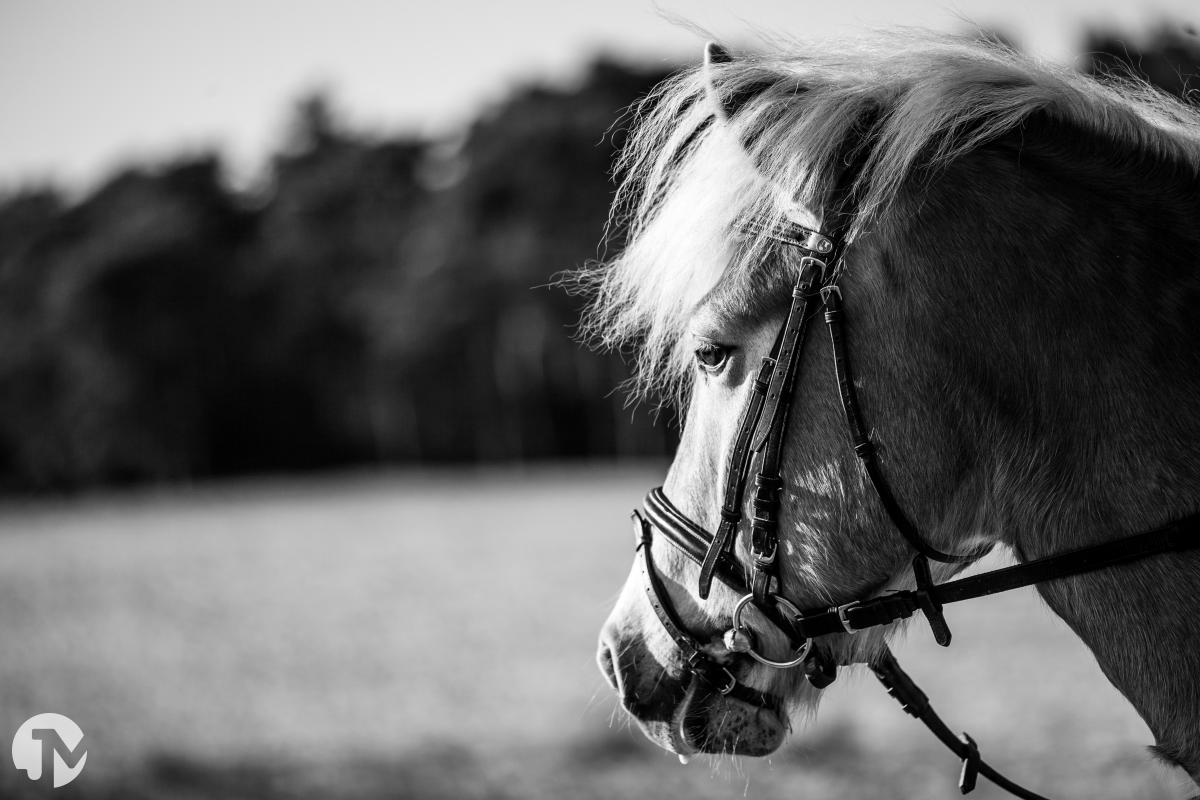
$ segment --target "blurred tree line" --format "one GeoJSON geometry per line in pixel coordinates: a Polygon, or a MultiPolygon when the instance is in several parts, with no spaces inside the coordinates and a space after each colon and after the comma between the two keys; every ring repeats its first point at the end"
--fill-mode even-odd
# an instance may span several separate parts
{"type": "Polygon", "coordinates": [[[619,358],[585,353],[571,337],[581,301],[549,287],[555,273],[595,258],[613,188],[608,175],[620,132],[606,133],[623,109],[666,76],[600,60],[573,89],[526,88],[480,117],[454,142],[375,138],[343,127],[319,95],[299,102],[289,139],[271,159],[265,190],[238,193],[225,185],[216,155],[193,157],[163,166],[125,169],[74,203],[52,189],[27,190],[0,200],[0,483],[9,488],[70,488],[101,483],[178,480],[247,472],[305,469],[369,462],[428,462],[660,454],[668,449],[670,432],[626,408],[618,386],[626,374],[619,358]]]}
{"type": "MultiPolygon", "coordinates": [[[[53,188],[28,189],[0,199],[0,487],[24,490],[330,467],[349,464],[629,456],[667,452],[674,433],[627,409],[618,387],[626,374],[620,358],[585,352],[571,339],[580,301],[548,286],[555,273],[595,258],[613,188],[608,172],[621,136],[613,120],[666,75],[599,60],[577,88],[527,87],[482,115],[456,140],[383,139],[345,128],[320,95],[301,100],[289,138],[270,161],[265,189],[239,193],[225,184],[217,155],[194,156],[161,166],[124,168],[82,199],[69,200],[53,188]]],[[[1106,31],[1088,35],[1089,71],[1109,71],[1122,63],[1170,92],[1184,94],[1187,76],[1200,73],[1196,34],[1165,25],[1137,50],[1106,31]]]]}

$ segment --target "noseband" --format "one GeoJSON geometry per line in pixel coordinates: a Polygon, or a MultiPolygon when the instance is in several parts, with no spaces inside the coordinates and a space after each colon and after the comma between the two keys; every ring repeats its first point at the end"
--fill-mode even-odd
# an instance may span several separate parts
{"type": "MultiPolygon", "coordinates": [[[[837,668],[827,650],[813,645],[818,638],[886,625],[922,611],[939,645],[948,646],[952,637],[942,612],[943,605],[1090,571],[1167,552],[1200,547],[1200,514],[1194,514],[1155,530],[941,584],[932,582],[929,561],[968,565],[987,553],[991,544],[963,554],[945,553],[932,546],[903,511],[887,484],[858,405],[843,330],[842,293],[836,281],[841,274],[845,243],[839,234],[827,235],[790,222],[772,228],[755,222],[747,230],[803,252],[786,319],[754,379],[727,462],[719,528],[712,534],[673,505],[660,487],[649,491],[641,512],[632,512],[646,594],[656,615],[684,656],[684,681],[699,680],[703,688],[765,708],[780,708],[780,699],[740,684],[730,669],[707,652],[700,638],[688,631],[673,606],[650,553],[656,531],[700,568],[698,596],[707,600],[714,579],[720,580],[740,597],[723,638],[725,649],[773,668],[800,668],[817,689],[833,682],[837,668]],[[777,558],[782,451],[797,374],[808,327],[821,308],[829,333],[836,381],[852,447],[892,523],[916,553],[912,566],[916,587],[824,608],[799,610],[781,595],[777,558]],[[757,650],[757,637],[741,619],[750,604],[795,648],[786,660],[772,660],[757,650]],[[743,516],[749,473],[756,458],[758,462],[751,505],[749,563],[739,562],[734,546],[743,516]]],[[[1009,780],[983,761],[973,740],[966,733],[957,738],[936,714],[926,697],[886,649],[869,667],[907,712],[920,720],[963,761],[960,786],[964,794],[973,789],[980,774],[1018,797],[1045,800],[1009,780]]]]}

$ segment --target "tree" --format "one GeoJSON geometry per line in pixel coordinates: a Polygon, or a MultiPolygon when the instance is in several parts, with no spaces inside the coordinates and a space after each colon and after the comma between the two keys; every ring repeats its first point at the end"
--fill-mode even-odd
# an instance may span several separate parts
{"type": "Polygon", "coordinates": [[[219,162],[203,156],[153,172],[134,169],[121,172],[84,201],[70,208],[52,200],[27,197],[6,205],[0,213],[21,236],[4,235],[4,339],[0,347],[0,419],[5,463],[22,483],[38,486],[73,486],[112,481],[187,478],[205,469],[212,397],[229,391],[226,368],[230,348],[226,290],[239,245],[249,231],[246,218],[233,204],[221,184],[219,162]]]}

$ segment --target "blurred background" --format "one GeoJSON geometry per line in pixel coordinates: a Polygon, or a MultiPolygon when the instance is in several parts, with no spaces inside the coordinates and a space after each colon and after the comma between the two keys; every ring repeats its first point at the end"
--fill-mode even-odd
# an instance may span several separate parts
{"type": "MultiPolygon", "coordinates": [[[[1091,73],[1129,71],[1182,98],[1200,85],[1200,46],[1194,2],[1096,3],[737,2],[469,3],[464,2],[0,1],[0,743],[33,713],[66,713],[89,737],[86,771],[56,796],[144,798],[608,797],[955,796],[956,764],[867,680],[836,683],[817,721],[771,760],[678,764],[629,729],[592,662],[595,637],[630,564],[625,513],[663,473],[675,439],[673,419],[626,407],[621,357],[589,352],[572,339],[582,300],[553,287],[557,275],[620,249],[621,230],[603,236],[623,110],[678,66],[695,62],[707,37],[745,48],[777,34],[817,39],[906,24],[999,37],[1026,51],[1091,73]]],[[[967,727],[997,765],[1045,792],[1104,797],[1174,797],[1179,785],[1142,751],[1152,739],[1069,632],[1028,591],[954,611],[955,649],[938,653],[920,630],[898,651],[954,727],[967,727]]],[[[0,767],[0,797],[39,795],[6,760],[0,767]]]]}

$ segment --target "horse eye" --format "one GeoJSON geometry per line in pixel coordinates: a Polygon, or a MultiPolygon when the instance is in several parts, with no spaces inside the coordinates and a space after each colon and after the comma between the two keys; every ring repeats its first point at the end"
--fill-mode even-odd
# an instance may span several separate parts
{"type": "Polygon", "coordinates": [[[713,343],[705,343],[695,350],[695,357],[700,368],[711,373],[718,372],[724,365],[730,353],[730,348],[713,343]]]}

